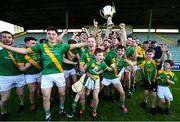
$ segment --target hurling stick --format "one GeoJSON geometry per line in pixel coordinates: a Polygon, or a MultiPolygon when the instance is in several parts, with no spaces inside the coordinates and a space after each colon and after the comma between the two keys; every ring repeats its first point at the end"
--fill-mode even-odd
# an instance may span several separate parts
{"type": "Polygon", "coordinates": [[[83,84],[86,74],[83,74],[79,80],[71,86],[71,87],[74,92],[78,92],[81,91],[82,87],[83,89],[83,84]]]}

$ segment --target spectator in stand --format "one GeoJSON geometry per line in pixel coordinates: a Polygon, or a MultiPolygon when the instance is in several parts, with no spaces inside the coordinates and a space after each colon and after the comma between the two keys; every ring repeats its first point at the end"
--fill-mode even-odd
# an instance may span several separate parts
{"type": "Polygon", "coordinates": [[[180,46],[180,39],[178,39],[177,42],[178,46],[180,46]]]}
{"type": "MultiPolygon", "coordinates": [[[[150,44],[150,48],[154,49],[155,53],[155,57],[154,55],[153,59],[157,59],[156,60],[161,58],[162,54],[162,51],[160,46],[158,46],[158,43],[154,40],[152,40],[150,44]]],[[[157,70],[160,70],[162,66],[162,61],[161,64],[157,66],[157,70]]]]}

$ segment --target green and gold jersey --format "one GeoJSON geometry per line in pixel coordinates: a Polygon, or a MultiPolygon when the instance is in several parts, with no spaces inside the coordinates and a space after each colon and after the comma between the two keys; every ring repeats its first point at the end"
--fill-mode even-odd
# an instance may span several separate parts
{"type": "Polygon", "coordinates": [[[90,53],[89,50],[85,50],[82,54],[80,58],[80,65],[83,65],[89,63],[87,62],[91,62],[89,61],[94,58],[94,53],[90,53]]]}
{"type": "Polygon", "coordinates": [[[112,79],[117,78],[118,74],[118,70],[116,65],[117,59],[116,61],[117,54],[117,50],[113,49],[112,48],[108,54],[107,54],[105,58],[105,63],[108,64],[106,65],[110,67],[111,64],[114,64],[115,65],[115,69],[114,67],[113,71],[104,70],[106,71],[104,73],[103,76],[104,77],[108,79],[112,79]]]}
{"type": "Polygon", "coordinates": [[[40,54],[34,53],[26,55],[24,57],[24,62],[26,63],[30,63],[31,65],[25,73],[26,74],[36,74],[42,71],[41,60],[40,54]]]}
{"type": "Polygon", "coordinates": [[[64,54],[70,49],[70,45],[68,44],[64,44],[58,43],[55,45],[50,45],[47,43],[40,43],[42,44],[38,44],[30,48],[28,48],[29,52],[34,53],[39,53],[41,57],[43,65],[43,69],[42,73],[43,75],[50,74],[54,74],[63,72],[62,66],[61,66],[62,64],[64,54]],[[58,67],[57,68],[57,64],[61,64],[60,65],[62,70],[60,71],[58,67]],[[52,54],[54,55],[53,58],[52,58],[48,55],[52,54]],[[54,60],[57,59],[57,61],[54,60]],[[57,63],[58,61],[60,63],[57,63]],[[54,63],[55,61],[56,63],[54,63]],[[46,47],[47,46],[49,47],[46,47]]]}
{"type": "Polygon", "coordinates": [[[177,82],[177,78],[175,74],[176,73],[170,72],[172,71],[168,72],[167,72],[162,69],[158,71],[158,77],[160,78],[157,79],[158,83],[158,85],[163,86],[167,86],[168,88],[169,84],[166,79],[168,76],[169,78],[169,80],[173,81],[175,84],[177,82]]]}
{"type": "Polygon", "coordinates": [[[18,66],[20,65],[24,65],[23,60],[23,55],[14,53],[14,52],[9,51],[5,49],[1,49],[0,52],[0,76],[13,76],[22,74],[22,72],[18,70],[18,66]]]}
{"type": "Polygon", "coordinates": [[[121,71],[123,67],[127,67],[128,65],[127,61],[126,63],[125,60],[122,56],[120,59],[116,59],[117,61],[116,62],[116,66],[118,70],[119,73],[121,71]]]}
{"type": "Polygon", "coordinates": [[[144,62],[143,60],[141,64],[138,65],[141,67],[143,75],[143,78],[147,80],[151,83],[151,82],[155,82],[156,80],[155,81],[157,74],[157,65],[155,61],[155,60],[148,61],[144,60],[144,62]]]}
{"type": "Polygon", "coordinates": [[[106,70],[108,67],[104,61],[98,62],[94,59],[93,59],[88,63],[87,64],[87,72],[88,72],[92,75],[97,76],[95,77],[99,78],[99,73],[98,72],[106,70]]]}
{"type": "Polygon", "coordinates": [[[76,48],[78,49],[74,52],[77,53],[78,53],[80,57],[82,56],[83,52],[87,52],[88,50],[87,45],[86,47],[76,48]]]}
{"type": "Polygon", "coordinates": [[[133,63],[134,61],[135,63],[136,59],[134,59],[133,54],[135,53],[136,49],[134,47],[128,46],[128,48],[126,50],[125,54],[126,58],[130,59],[133,63]]]}

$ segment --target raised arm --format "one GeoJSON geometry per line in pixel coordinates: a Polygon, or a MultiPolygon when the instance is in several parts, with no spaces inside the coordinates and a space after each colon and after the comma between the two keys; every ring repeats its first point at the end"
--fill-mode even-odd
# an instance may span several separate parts
{"type": "Polygon", "coordinates": [[[64,35],[68,33],[68,30],[67,29],[63,30],[63,31],[58,37],[58,41],[64,43],[65,43],[63,39],[64,35]]]}
{"type": "Polygon", "coordinates": [[[92,35],[95,39],[98,29],[98,23],[99,22],[95,21],[95,19],[93,19],[93,33],[92,35]]]}
{"type": "Polygon", "coordinates": [[[122,45],[125,46],[126,44],[127,37],[125,28],[125,24],[123,23],[121,23],[119,24],[120,30],[119,34],[122,42],[122,45]]]}
{"type": "Polygon", "coordinates": [[[4,48],[11,51],[22,54],[26,54],[30,53],[30,50],[29,52],[27,48],[19,48],[6,45],[5,45],[0,42],[0,47],[4,48]]]}

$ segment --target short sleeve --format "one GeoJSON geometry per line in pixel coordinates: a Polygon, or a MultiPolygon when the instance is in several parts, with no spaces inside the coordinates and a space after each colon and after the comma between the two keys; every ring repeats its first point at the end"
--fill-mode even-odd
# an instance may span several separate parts
{"type": "Polygon", "coordinates": [[[71,45],[69,44],[62,44],[62,47],[61,48],[63,53],[66,53],[71,47],[71,45]]]}
{"type": "Polygon", "coordinates": [[[41,48],[40,48],[42,44],[38,44],[30,48],[28,48],[28,51],[31,53],[40,53],[41,52],[41,48]]]}

